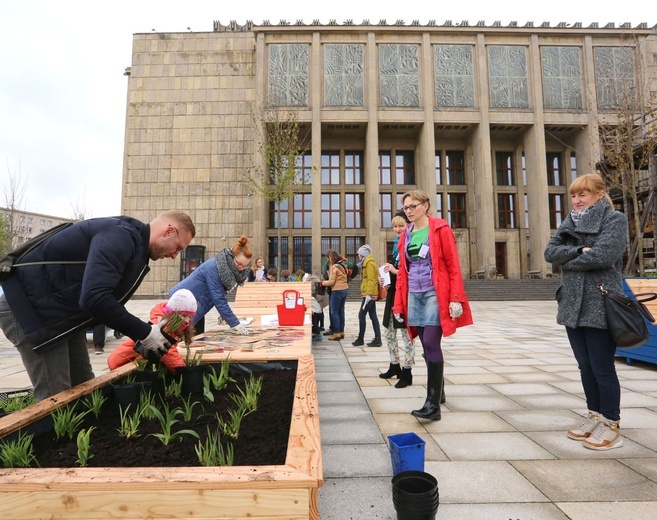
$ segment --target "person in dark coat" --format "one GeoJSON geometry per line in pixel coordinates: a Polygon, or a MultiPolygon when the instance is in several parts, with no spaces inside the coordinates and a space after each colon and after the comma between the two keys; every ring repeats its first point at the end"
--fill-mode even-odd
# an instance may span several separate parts
{"type": "Polygon", "coordinates": [[[607,290],[622,293],[622,258],[626,247],[627,221],[623,214],[614,210],[611,200],[606,196],[604,181],[598,174],[587,174],[577,178],[569,187],[573,208],[549,242],[544,253],[545,260],[562,267],[562,283],[558,291],[558,304],[557,323],[564,325],[579,368],[588,409],[584,422],[568,431],[568,437],[582,442],[584,447],[596,450],[606,450],[620,447],[624,444],[619,431],[620,413],[620,386],[614,363],[616,346],[608,328],[603,297],[591,274],[597,275],[607,290]]]}
{"type": "Polygon", "coordinates": [[[149,270],[149,260],[172,259],[185,249],[195,235],[195,227],[188,215],[177,211],[166,211],[147,224],[127,216],[92,219],[79,222],[48,238],[20,260],[34,265],[18,267],[2,284],[5,293],[0,298],[0,325],[5,335],[17,348],[33,385],[35,398],[41,400],[88,380],[94,377],[86,344],[86,330],[100,322],[142,343],[146,350],[156,356],[166,353],[169,345],[157,326],[141,320],[127,311],[124,305],[134,293],[149,270]]]}
{"type": "MultiPolygon", "coordinates": [[[[395,296],[395,291],[399,262],[398,239],[410,222],[404,213],[400,211],[393,218],[391,223],[396,235],[392,251],[392,262],[382,265],[383,271],[389,273],[390,283],[387,287],[387,293],[382,322],[386,329],[385,338],[390,356],[390,365],[386,372],[379,374],[380,378],[388,379],[396,376],[398,380],[394,387],[399,388],[404,388],[412,384],[412,368],[414,364],[415,347],[408,334],[405,323],[396,319],[392,312],[395,296]],[[404,346],[404,365],[402,369],[400,362],[400,351],[397,337],[399,333],[404,346]]],[[[383,286],[384,279],[380,276],[379,283],[383,286]]]]}

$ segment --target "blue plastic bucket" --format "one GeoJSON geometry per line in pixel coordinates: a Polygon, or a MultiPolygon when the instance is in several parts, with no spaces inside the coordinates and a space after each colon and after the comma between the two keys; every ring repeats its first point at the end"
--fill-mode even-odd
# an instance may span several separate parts
{"type": "Polygon", "coordinates": [[[425,442],[416,433],[407,433],[392,435],[388,436],[390,447],[393,475],[397,474],[404,471],[424,471],[425,449],[425,442]]]}

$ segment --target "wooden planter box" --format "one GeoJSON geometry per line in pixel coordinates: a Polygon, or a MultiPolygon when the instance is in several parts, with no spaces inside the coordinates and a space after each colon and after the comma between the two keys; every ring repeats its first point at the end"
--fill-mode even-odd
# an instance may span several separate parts
{"type": "MultiPolygon", "coordinates": [[[[297,377],[286,461],[282,466],[165,468],[58,468],[0,469],[0,519],[64,518],[84,520],[101,519],[167,519],[176,518],[250,520],[257,519],[282,519],[297,520],[318,518],[318,488],[323,484],[321,449],[315,371],[312,354],[298,357],[297,377]]],[[[54,410],[126,375],[135,366],[127,365],[39,403],[0,419],[0,437],[7,435],[49,414],[54,410]]]]}
{"type": "MultiPolygon", "coordinates": [[[[657,326],[648,322],[648,326],[650,331],[650,340],[645,345],[631,349],[616,349],[616,356],[625,358],[630,366],[633,360],[638,360],[654,364],[657,364],[657,326]]],[[[657,292],[657,278],[625,278],[623,283],[625,294],[629,296],[636,294],[647,292],[657,292]]],[[[657,318],[657,300],[645,303],[648,308],[655,318],[657,318]]]]}

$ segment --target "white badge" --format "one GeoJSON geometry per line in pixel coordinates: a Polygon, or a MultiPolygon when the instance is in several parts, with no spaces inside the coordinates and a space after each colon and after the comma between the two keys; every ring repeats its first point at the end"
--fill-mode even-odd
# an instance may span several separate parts
{"type": "Polygon", "coordinates": [[[426,244],[422,244],[422,245],[419,251],[419,257],[423,258],[427,258],[426,257],[429,252],[429,248],[426,244]]]}

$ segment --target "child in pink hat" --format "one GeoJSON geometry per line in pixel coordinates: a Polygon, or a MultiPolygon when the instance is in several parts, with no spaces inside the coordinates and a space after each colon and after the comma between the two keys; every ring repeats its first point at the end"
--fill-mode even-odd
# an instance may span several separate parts
{"type": "MultiPolygon", "coordinates": [[[[182,340],[186,343],[190,343],[194,333],[194,329],[190,322],[197,310],[197,302],[190,290],[181,289],[172,294],[168,301],[157,304],[151,309],[150,318],[150,323],[160,323],[166,319],[166,324],[162,327],[168,335],[177,340],[182,340]],[[168,329],[170,324],[174,324],[176,328],[172,330],[168,329]]],[[[109,355],[108,360],[109,369],[113,370],[141,356],[134,349],[135,341],[128,338],[109,355]]],[[[161,361],[172,373],[176,373],[176,368],[185,365],[184,361],[173,344],[167,353],[161,357],[161,361]]]]}

